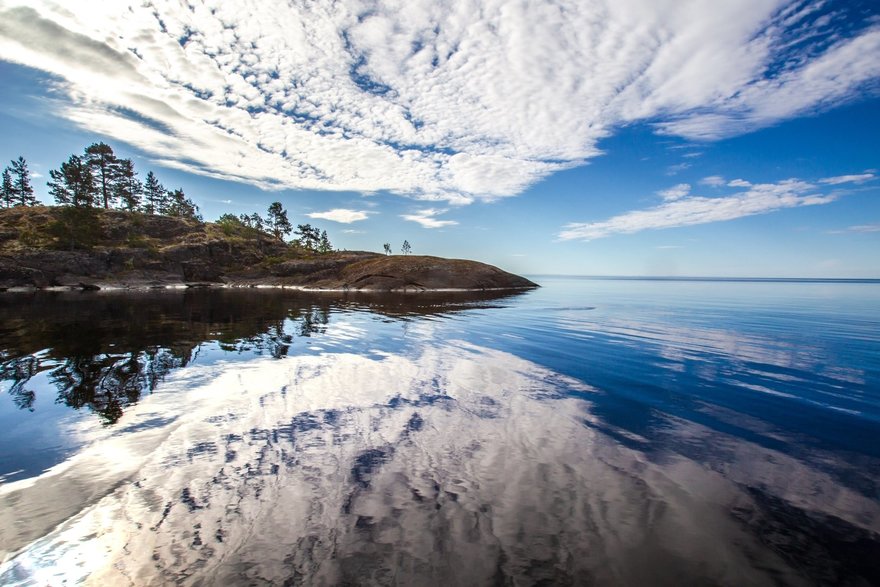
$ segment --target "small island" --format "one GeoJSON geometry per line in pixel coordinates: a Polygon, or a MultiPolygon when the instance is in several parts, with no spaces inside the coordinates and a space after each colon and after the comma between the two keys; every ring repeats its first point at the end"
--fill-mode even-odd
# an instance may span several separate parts
{"type": "Polygon", "coordinates": [[[315,244],[298,239],[288,243],[270,230],[249,226],[230,214],[216,222],[204,222],[196,218],[111,209],[35,205],[0,209],[0,290],[61,289],[140,289],[178,287],[249,287],[268,286],[323,290],[411,292],[454,290],[465,291],[523,289],[538,287],[533,282],[486,264],[473,261],[414,255],[391,255],[360,251],[336,251],[318,239],[315,244]]]}

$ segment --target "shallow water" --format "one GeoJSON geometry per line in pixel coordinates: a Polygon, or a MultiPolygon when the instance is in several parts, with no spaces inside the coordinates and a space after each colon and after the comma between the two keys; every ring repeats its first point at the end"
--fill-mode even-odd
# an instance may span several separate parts
{"type": "Polygon", "coordinates": [[[880,283],[630,281],[539,278],[542,289],[512,296],[337,297],[277,291],[215,291],[10,295],[0,298],[0,539],[2,584],[339,584],[462,585],[501,584],[678,585],[880,584],[880,283]]]}

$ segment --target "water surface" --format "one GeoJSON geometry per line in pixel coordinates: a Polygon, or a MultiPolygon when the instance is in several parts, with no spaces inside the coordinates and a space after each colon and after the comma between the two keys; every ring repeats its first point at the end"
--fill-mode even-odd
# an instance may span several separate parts
{"type": "Polygon", "coordinates": [[[880,285],[869,283],[617,281],[541,278],[540,290],[517,295],[337,297],[264,290],[4,295],[0,300],[0,540],[2,584],[324,584],[851,585],[880,585],[880,285]]]}

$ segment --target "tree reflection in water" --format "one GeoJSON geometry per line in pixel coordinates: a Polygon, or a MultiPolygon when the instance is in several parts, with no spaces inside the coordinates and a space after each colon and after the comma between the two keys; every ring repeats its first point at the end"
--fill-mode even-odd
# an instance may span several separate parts
{"type": "Polygon", "coordinates": [[[39,387],[33,380],[43,373],[58,392],[56,402],[78,410],[85,408],[97,414],[105,425],[115,425],[126,409],[154,390],[169,372],[192,363],[207,344],[229,353],[285,357],[296,339],[326,332],[332,311],[362,306],[394,318],[447,312],[479,305],[511,295],[494,292],[449,295],[360,295],[352,296],[271,290],[223,290],[219,289],[151,292],[62,292],[3,295],[0,307],[0,381],[9,382],[8,393],[17,408],[34,411],[39,387]]]}

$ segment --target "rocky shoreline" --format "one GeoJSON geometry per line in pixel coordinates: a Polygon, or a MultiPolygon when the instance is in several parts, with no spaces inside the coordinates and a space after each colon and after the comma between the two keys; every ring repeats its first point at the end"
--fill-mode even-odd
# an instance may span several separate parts
{"type": "Polygon", "coordinates": [[[490,265],[474,261],[415,255],[386,255],[363,251],[340,251],[318,254],[257,231],[231,232],[218,224],[108,210],[98,211],[95,242],[86,247],[65,248],[51,235],[59,213],[58,207],[0,209],[0,291],[135,290],[223,287],[270,287],[312,291],[416,292],[521,290],[537,287],[533,282],[490,265]]]}

